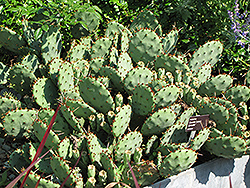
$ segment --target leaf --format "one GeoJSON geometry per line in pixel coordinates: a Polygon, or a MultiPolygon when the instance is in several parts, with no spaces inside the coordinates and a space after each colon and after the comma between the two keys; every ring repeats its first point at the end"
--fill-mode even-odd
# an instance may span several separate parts
{"type": "Polygon", "coordinates": [[[42,29],[46,32],[48,32],[49,28],[50,27],[46,24],[44,25],[42,25],[42,29]]]}
{"type": "Polygon", "coordinates": [[[41,37],[43,33],[43,32],[41,28],[38,28],[35,32],[34,34],[35,40],[39,40],[41,37]]]}
{"type": "Polygon", "coordinates": [[[42,12],[42,14],[49,17],[50,15],[51,14],[47,11],[43,11],[45,12],[42,12]]]}

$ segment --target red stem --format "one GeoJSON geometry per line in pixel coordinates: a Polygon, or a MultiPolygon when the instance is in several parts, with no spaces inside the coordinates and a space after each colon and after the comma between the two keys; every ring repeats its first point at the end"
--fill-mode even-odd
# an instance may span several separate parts
{"type": "MultiPolygon", "coordinates": [[[[55,120],[60,107],[60,104],[59,104],[52,118],[48,127],[40,144],[37,150],[35,157],[34,157],[32,162],[31,163],[31,164],[35,162],[36,160],[40,155],[47,139],[50,131],[51,130],[55,120]]],[[[31,168],[26,174],[24,178],[20,187],[21,188],[23,188],[24,185],[26,180],[27,180],[29,174],[31,170],[31,168]]]]}

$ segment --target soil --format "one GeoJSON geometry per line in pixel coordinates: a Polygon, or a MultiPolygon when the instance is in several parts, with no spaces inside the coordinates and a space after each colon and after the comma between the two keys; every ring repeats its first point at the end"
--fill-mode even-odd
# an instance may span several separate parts
{"type": "Polygon", "coordinates": [[[20,144],[13,143],[10,139],[6,137],[5,139],[0,137],[0,187],[2,186],[4,187],[8,185],[8,184],[19,174],[10,168],[8,168],[8,161],[11,154],[20,144]],[[4,177],[3,175],[6,170],[7,170],[7,178],[4,182],[2,178],[4,177]]]}

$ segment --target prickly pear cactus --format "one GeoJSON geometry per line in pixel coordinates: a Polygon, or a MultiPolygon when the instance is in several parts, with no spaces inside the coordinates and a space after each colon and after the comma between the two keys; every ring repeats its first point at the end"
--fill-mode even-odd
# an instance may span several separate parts
{"type": "MultiPolygon", "coordinates": [[[[62,35],[59,27],[52,26],[47,33],[43,33],[38,41],[31,41],[33,29],[25,26],[25,36],[30,47],[38,53],[33,52],[21,58],[21,62],[10,66],[0,62],[0,83],[5,85],[0,90],[0,127],[5,135],[19,142],[24,141],[23,146],[12,154],[9,163],[11,167],[20,170],[30,162],[47,129],[54,112],[54,108],[60,103],[61,107],[50,132],[43,152],[53,148],[48,155],[35,166],[37,172],[32,172],[26,186],[31,188],[41,176],[50,178],[40,178],[41,187],[45,184],[52,187],[59,187],[69,174],[66,186],[71,187],[104,187],[113,182],[126,184],[133,187],[133,178],[128,163],[130,163],[140,186],[146,186],[158,180],[178,173],[191,167],[201,156],[197,157],[198,153],[202,153],[206,150],[215,155],[227,158],[234,158],[250,153],[249,148],[248,107],[250,95],[249,80],[249,71],[246,75],[246,84],[236,84],[231,76],[226,74],[212,75],[212,68],[218,62],[223,49],[221,42],[217,41],[210,41],[202,46],[195,52],[190,60],[182,54],[176,55],[172,53],[178,38],[178,30],[174,29],[166,35],[162,34],[162,29],[154,15],[149,11],[144,11],[134,20],[129,29],[119,23],[113,21],[108,23],[104,37],[91,36],[81,37],[92,33],[98,26],[100,21],[96,13],[90,9],[85,13],[77,12],[76,16],[80,22],[72,31],[79,40],[73,40],[64,60],[61,53],[62,35]],[[197,131],[185,132],[191,116],[202,115],[209,114],[210,120],[207,127],[197,131]],[[11,90],[15,91],[19,97],[12,97],[2,94],[11,90]],[[23,161],[19,165],[16,160],[23,161]]],[[[13,40],[17,40],[17,47],[8,48],[14,52],[24,45],[20,37],[5,28],[0,34],[0,42],[2,42],[1,35],[13,35],[13,40]]]]}

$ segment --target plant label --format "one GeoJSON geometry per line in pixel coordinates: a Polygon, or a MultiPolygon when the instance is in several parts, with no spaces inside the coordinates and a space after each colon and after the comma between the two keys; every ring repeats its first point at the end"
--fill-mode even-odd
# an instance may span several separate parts
{"type": "Polygon", "coordinates": [[[206,127],[207,127],[209,120],[209,115],[199,115],[197,116],[191,116],[188,123],[186,131],[187,132],[191,131],[200,130],[206,127]]]}

